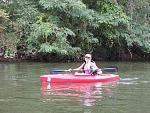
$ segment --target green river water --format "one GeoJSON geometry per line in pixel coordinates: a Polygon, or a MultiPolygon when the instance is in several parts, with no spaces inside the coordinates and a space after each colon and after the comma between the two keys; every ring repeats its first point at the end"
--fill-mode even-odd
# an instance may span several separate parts
{"type": "Polygon", "coordinates": [[[104,83],[77,83],[55,84],[42,84],[39,79],[40,75],[45,74],[49,74],[49,69],[54,68],[65,69],[78,67],[81,63],[35,63],[29,62],[31,63],[0,63],[0,113],[150,113],[150,106],[149,108],[150,102],[150,62],[96,62],[98,66],[104,67],[114,65],[119,67],[119,71],[118,73],[121,77],[120,81],[104,83]]]}

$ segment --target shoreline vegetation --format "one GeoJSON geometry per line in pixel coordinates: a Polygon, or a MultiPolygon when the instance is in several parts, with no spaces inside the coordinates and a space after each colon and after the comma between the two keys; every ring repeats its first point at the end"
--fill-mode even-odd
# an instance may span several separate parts
{"type": "Polygon", "coordinates": [[[45,0],[37,0],[39,1],[31,0],[2,0],[0,3],[0,61],[3,62],[39,61],[46,62],[76,62],[81,61],[84,54],[87,53],[92,53],[94,60],[101,61],[150,61],[150,4],[149,0],[106,0],[45,0]]]}
{"type": "MultiPolygon", "coordinates": [[[[40,53],[36,54],[32,55],[33,54],[28,55],[24,54],[13,56],[0,56],[0,62],[79,62],[83,60],[83,56],[85,55],[75,56],[71,56],[55,54],[47,54],[40,53]]],[[[136,54],[132,54],[132,57],[130,53],[126,54],[125,53],[121,51],[121,53],[119,54],[114,53],[110,54],[108,51],[107,55],[105,52],[101,53],[94,51],[93,54],[93,60],[96,61],[132,61],[130,62],[135,61],[150,61],[150,55],[148,54],[143,53],[143,55],[141,51],[140,55],[136,54]]]]}

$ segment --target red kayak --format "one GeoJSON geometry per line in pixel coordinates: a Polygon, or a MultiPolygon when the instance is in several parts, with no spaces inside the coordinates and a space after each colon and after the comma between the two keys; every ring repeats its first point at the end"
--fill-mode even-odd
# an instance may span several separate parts
{"type": "Polygon", "coordinates": [[[58,83],[69,82],[76,83],[80,83],[95,82],[105,82],[116,81],[120,79],[119,75],[113,74],[107,74],[95,75],[91,75],[80,73],[78,74],[55,74],[45,75],[41,75],[40,78],[41,82],[45,82],[58,83]]]}

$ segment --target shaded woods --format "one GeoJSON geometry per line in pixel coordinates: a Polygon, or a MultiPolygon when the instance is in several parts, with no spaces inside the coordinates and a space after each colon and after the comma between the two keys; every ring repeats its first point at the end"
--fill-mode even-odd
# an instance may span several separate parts
{"type": "Polygon", "coordinates": [[[150,4],[149,0],[82,0],[1,0],[0,3],[0,61],[16,61],[20,60],[43,61],[76,61],[81,60],[81,57],[86,53],[92,53],[96,61],[97,60],[111,60],[123,61],[144,60],[150,60],[150,4]]]}

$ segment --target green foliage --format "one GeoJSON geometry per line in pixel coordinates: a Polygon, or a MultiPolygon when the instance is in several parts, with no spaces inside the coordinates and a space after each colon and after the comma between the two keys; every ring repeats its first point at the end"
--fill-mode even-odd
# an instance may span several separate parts
{"type": "Polygon", "coordinates": [[[0,28],[4,29],[0,44],[2,46],[7,45],[7,50],[6,54],[15,54],[17,46],[21,44],[25,45],[27,49],[26,53],[33,51],[36,53],[42,52],[43,53],[55,53],[69,55],[76,55],[87,52],[92,52],[95,48],[95,46],[102,44],[109,48],[113,48],[115,52],[118,48],[123,47],[125,49],[134,45],[136,45],[141,48],[142,51],[149,53],[150,51],[150,42],[149,35],[150,37],[149,14],[150,11],[149,6],[149,0],[140,1],[140,0],[133,1],[123,0],[119,1],[115,0],[56,0],[38,0],[40,1],[32,0],[15,0],[11,2],[7,2],[1,1],[0,10],[0,28]],[[16,40],[15,42],[12,40],[16,40]]]}
{"type": "Polygon", "coordinates": [[[2,6],[2,3],[0,6],[0,49],[3,48],[1,49],[5,49],[5,51],[4,56],[7,57],[11,57],[11,58],[15,57],[16,47],[17,41],[18,41],[16,36],[14,32],[11,32],[10,27],[12,24],[9,18],[10,18],[9,14],[7,10],[8,10],[8,7],[4,6],[6,5],[2,6]]]}
{"type": "Polygon", "coordinates": [[[135,1],[131,4],[132,3],[129,3],[135,7],[130,8],[129,11],[130,12],[129,15],[131,18],[129,32],[130,37],[129,37],[126,39],[128,46],[132,47],[134,45],[139,47],[142,51],[146,53],[150,53],[150,30],[149,19],[148,14],[149,16],[150,8],[149,6],[150,4],[148,0],[139,1],[141,0],[137,0],[135,1]]]}
{"type": "Polygon", "coordinates": [[[75,35],[70,29],[63,27],[60,28],[55,24],[48,22],[43,22],[40,20],[38,20],[37,23],[33,24],[31,28],[31,32],[32,31],[30,36],[27,41],[29,46],[32,48],[33,46],[35,50],[35,48],[36,46],[36,50],[39,52],[52,53],[67,54],[71,53],[68,51],[72,50],[74,54],[76,54],[75,50],[76,51],[81,49],[71,47],[69,44],[68,40],[67,42],[67,37],[70,36],[75,36],[75,35]]]}
{"type": "Polygon", "coordinates": [[[4,10],[0,8],[0,32],[2,32],[5,28],[7,21],[8,23],[9,17],[5,10],[4,10]]]}
{"type": "Polygon", "coordinates": [[[44,1],[46,0],[40,0],[40,2],[39,3],[53,15],[57,15],[58,19],[63,27],[70,29],[70,31],[75,35],[71,36],[72,35],[68,36],[72,39],[69,39],[71,45],[80,47],[83,51],[92,51],[93,49],[93,43],[98,43],[98,39],[94,38],[94,36],[88,29],[89,26],[94,27],[98,27],[98,25],[95,20],[96,13],[94,10],[88,9],[84,3],[80,0],[54,0],[48,1],[50,0],[44,1]],[[84,41],[85,43],[81,42],[84,41]]]}
{"type": "Polygon", "coordinates": [[[120,7],[115,7],[115,9],[113,10],[110,8],[107,13],[104,13],[100,15],[99,20],[98,19],[99,24],[103,24],[115,26],[119,26],[120,24],[124,24],[124,25],[128,24],[129,20],[128,16],[126,16],[126,14],[122,11],[120,7]]]}
{"type": "Polygon", "coordinates": [[[129,38],[128,29],[130,19],[123,10],[122,7],[117,4],[116,5],[113,1],[107,0],[102,0],[104,1],[98,0],[96,4],[96,11],[98,12],[96,20],[99,25],[99,27],[97,31],[100,34],[96,34],[99,39],[103,45],[107,47],[107,48],[111,48],[115,50],[115,49],[121,47],[125,47],[126,45],[125,40],[128,36],[129,38]]]}
{"type": "Polygon", "coordinates": [[[9,17],[5,10],[1,9],[0,10],[0,19],[1,21],[0,22],[2,22],[2,20],[8,20],[8,16],[9,17]]]}
{"type": "Polygon", "coordinates": [[[83,4],[81,0],[40,0],[40,2],[39,2],[45,9],[50,10],[56,10],[57,12],[66,14],[68,17],[78,18],[82,19],[81,18],[89,19],[88,20],[91,18],[92,18],[90,13],[92,13],[92,11],[88,9],[87,9],[85,4],[83,4]]]}
{"type": "Polygon", "coordinates": [[[127,41],[128,46],[130,46],[130,47],[134,45],[135,45],[141,48],[142,50],[143,51],[147,53],[150,53],[150,26],[146,25],[143,24],[143,25],[132,24],[132,29],[131,30],[130,37],[126,39],[127,41]]]}

